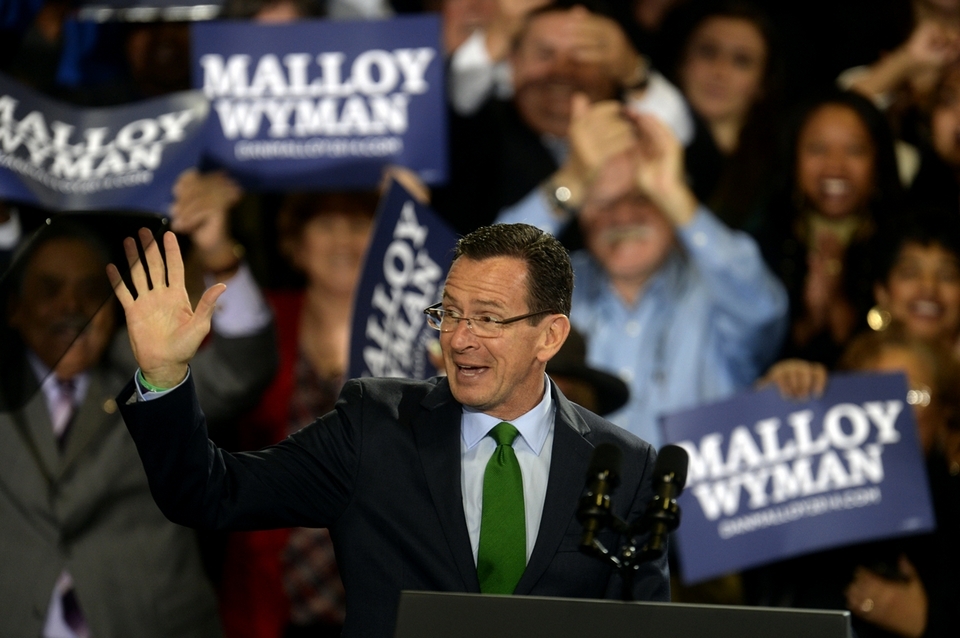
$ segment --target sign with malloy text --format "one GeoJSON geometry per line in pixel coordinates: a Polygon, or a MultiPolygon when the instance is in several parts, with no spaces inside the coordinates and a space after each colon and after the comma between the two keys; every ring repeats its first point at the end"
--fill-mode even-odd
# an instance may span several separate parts
{"type": "Polygon", "coordinates": [[[681,525],[676,533],[682,578],[689,583],[807,553],[855,543],[928,531],[935,526],[923,458],[904,374],[833,374],[822,397],[804,403],[783,399],[775,388],[741,394],[730,399],[665,417],[663,424],[665,439],[686,449],[690,456],[687,485],[678,502],[682,511],[681,525]]]}
{"type": "Polygon", "coordinates": [[[0,198],[36,205],[55,211],[78,211],[130,210],[166,213],[172,200],[172,186],[182,171],[195,166],[200,155],[204,127],[209,110],[207,100],[195,90],[112,108],[80,108],[51,100],[8,78],[0,75],[0,198]]]}
{"type": "Polygon", "coordinates": [[[192,24],[194,86],[202,90],[211,103],[215,122],[208,148],[209,161],[232,172],[247,188],[272,190],[371,187],[379,183],[384,165],[397,164],[413,170],[427,184],[442,183],[446,178],[446,119],[439,17],[435,15],[400,16],[389,20],[341,21],[305,20],[282,24],[223,21],[192,24]]]}
{"type": "Polygon", "coordinates": [[[381,202],[373,237],[368,250],[354,305],[348,378],[372,376],[425,379],[438,373],[429,360],[428,352],[429,344],[439,339],[439,333],[428,326],[423,310],[438,301],[451,264],[457,236],[435,212],[418,202],[399,184],[394,183],[381,202]]]}

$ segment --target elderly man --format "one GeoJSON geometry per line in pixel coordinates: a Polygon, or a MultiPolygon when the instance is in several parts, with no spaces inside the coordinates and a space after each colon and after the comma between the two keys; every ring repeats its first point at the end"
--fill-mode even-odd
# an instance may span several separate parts
{"type": "MultiPolygon", "coordinates": [[[[8,280],[13,289],[8,301],[11,343],[4,343],[0,390],[0,553],[0,635],[52,638],[213,637],[221,635],[213,590],[203,570],[195,534],[166,520],[154,503],[131,437],[123,426],[113,397],[136,368],[125,334],[116,335],[116,309],[105,272],[108,255],[99,237],[77,222],[59,219],[26,246],[8,280]]],[[[195,364],[200,399],[214,419],[234,416],[253,400],[272,375],[274,356],[269,314],[237,300],[252,283],[247,273],[233,276],[233,299],[223,299],[224,309],[214,319],[214,337],[195,364]]]]}
{"type": "MultiPolygon", "coordinates": [[[[454,106],[462,115],[453,115],[450,128],[451,172],[449,187],[435,190],[432,205],[458,230],[465,233],[494,220],[497,213],[542,185],[553,193],[563,184],[563,175],[570,172],[567,143],[571,114],[577,109],[587,111],[598,101],[622,100],[632,108],[654,112],[677,129],[678,135],[687,142],[694,135],[690,112],[679,91],[664,78],[649,68],[644,58],[633,48],[620,25],[601,11],[602,2],[559,0],[550,3],[520,2],[529,7],[543,3],[519,20],[519,33],[510,36],[509,61],[512,79],[510,95],[483,95],[467,109],[454,106]],[[560,180],[551,179],[560,168],[560,180]]],[[[599,146],[605,154],[616,152],[620,126],[608,106],[592,116],[592,128],[597,135],[613,143],[599,146]]],[[[455,94],[462,93],[458,58],[454,57],[451,80],[455,94]]],[[[595,169],[604,157],[590,157],[589,171],[595,169]]]]}
{"type": "MultiPolygon", "coordinates": [[[[783,286],[765,266],[755,242],[744,233],[731,231],[698,201],[684,180],[683,149],[667,127],[652,115],[632,116],[633,131],[628,133],[630,148],[607,159],[596,177],[583,180],[584,203],[578,217],[586,247],[573,256],[577,282],[570,321],[589,339],[588,362],[622,377],[630,387],[630,402],[621,410],[609,415],[610,420],[658,446],[662,439],[658,421],[664,414],[730,395],[753,382],[777,354],[787,323],[787,298],[783,286]]],[[[525,221],[555,232],[574,213],[553,208],[547,195],[536,191],[501,216],[501,222],[525,221]]]]}
{"type": "MultiPolygon", "coordinates": [[[[147,269],[134,262],[131,275],[139,294],[135,300],[111,270],[141,368],[137,378],[119,397],[122,413],[134,437],[161,509],[173,520],[187,525],[239,529],[303,526],[329,527],[347,594],[344,636],[390,637],[401,589],[581,597],[620,597],[622,585],[610,566],[577,550],[582,528],[575,515],[594,447],[607,442],[621,448],[625,456],[614,513],[627,521],[637,520],[652,497],[653,450],[650,445],[566,399],[545,375],[545,367],[567,338],[573,274],[567,253],[555,238],[528,225],[498,225],[481,229],[461,239],[439,303],[426,310],[430,323],[439,330],[446,376],[426,381],[364,378],[346,382],[336,409],[279,444],[261,452],[231,455],[208,443],[187,363],[206,332],[206,322],[223,287],[209,288],[193,313],[182,289],[182,267],[173,237],[165,238],[168,284],[148,288],[146,269],[163,282],[164,263],[155,245],[146,250],[147,269]]],[[[667,560],[663,557],[641,565],[631,594],[642,601],[668,599],[667,560]]],[[[600,536],[606,547],[619,547],[617,533],[607,529],[600,536]]]]}

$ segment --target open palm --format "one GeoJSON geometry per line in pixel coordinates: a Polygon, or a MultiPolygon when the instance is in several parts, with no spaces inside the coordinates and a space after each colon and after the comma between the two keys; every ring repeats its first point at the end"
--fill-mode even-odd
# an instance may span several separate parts
{"type": "Polygon", "coordinates": [[[157,244],[148,229],[140,229],[139,239],[144,248],[145,260],[141,261],[138,256],[136,241],[128,237],[123,243],[130,269],[134,294],[126,286],[114,264],[108,266],[107,272],[116,295],[124,310],[132,348],[146,382],[161,388],[173,388],[185,378],[189,362],[210,330],[211,320],[216,301],[226,288],[223,284],[214,285],[204,293],[195,310],[191,306],[185,286],[183,262],[175,235],[167,231],[163,237],[166,266],[157,244]]]}

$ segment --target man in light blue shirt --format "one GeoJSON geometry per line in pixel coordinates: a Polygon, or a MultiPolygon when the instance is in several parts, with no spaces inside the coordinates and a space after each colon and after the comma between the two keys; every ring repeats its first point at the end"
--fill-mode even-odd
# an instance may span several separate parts
{"type": "MultiPolygon", "coordinates": [[[[630,388],[630,402],[607,418],[659,447],[663,442],[658,420],[665,414],[725,397],[753,382],[776,355],[786,328],[788,302],[784,287],[766,267],[753,239],[728,228],[697,200],[684,180],[682,148],[666,126],[651,115],[630,115],[636,134],[632,147],[609,158],[597,174],[566,191],[584,193],[578,219],[587,247],[572,256],[576,278],[571,317],[572,324],[588,338],[588,363],[621,376],[630,388]]],[[[537,190],[499,216],[501,222],[526,222],[556,234],[571,217],[570,206],[557,207],[551,191],[537,190]]]]}

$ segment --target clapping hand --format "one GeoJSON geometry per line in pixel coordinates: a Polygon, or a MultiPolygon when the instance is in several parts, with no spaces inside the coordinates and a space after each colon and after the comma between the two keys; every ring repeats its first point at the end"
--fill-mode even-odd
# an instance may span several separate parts
{"type": "Polygon", "coordinates": [[[144,249],[145,260],[139,260],[136,239],[129,237],[124,240],[124,247],[129,265],[133,288],[132,293],[124,283],[117,268],[111,263],[107,268],[107,273],[116,295],[124,310],[132,348],[145,380],[151,385],[162,388],[173,388],[185,378],[189,362],[210,330],[211,320],[217,300],[227,287],[223,284],[217,284],[205,291],[194,311],[189,300],[184,281],[183,261],[175,235],[171,232],[164,233],[163,238],[166,264],[149,230],[144,228],[139,231],[139,239],[144,249]]]}

